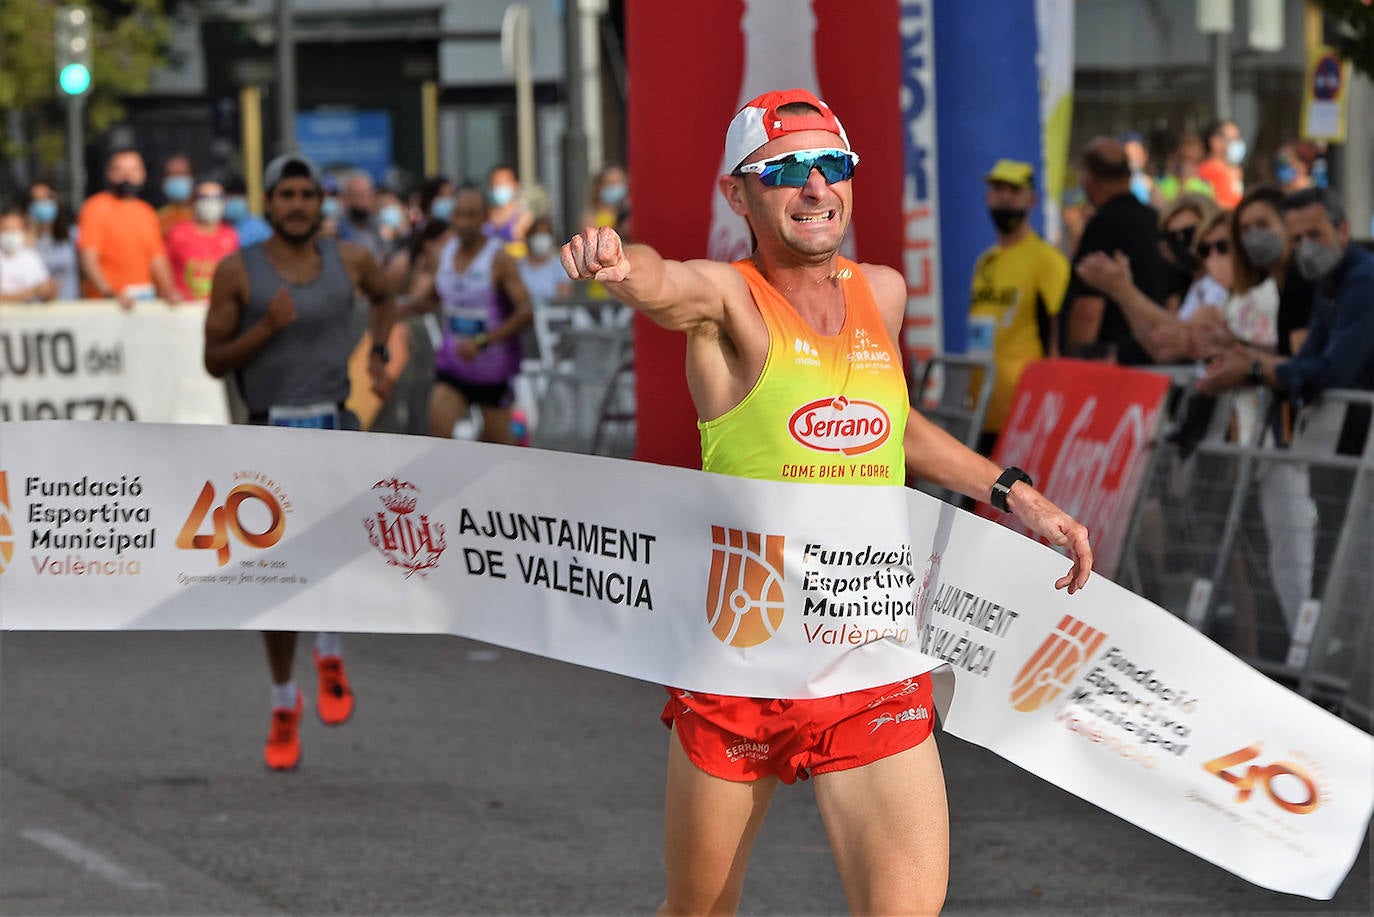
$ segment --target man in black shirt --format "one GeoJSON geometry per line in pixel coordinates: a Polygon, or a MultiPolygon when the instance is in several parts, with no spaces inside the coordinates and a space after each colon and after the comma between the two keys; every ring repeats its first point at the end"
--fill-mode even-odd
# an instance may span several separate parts
{"type": "MultiPolygon", "coordinates": [[[[1164,301],[1164,275],[1155,210],[1137,200],[1130,190],[1131,170],[1120,142],[1106,137],[1093,140],[1086,149],[1081,168],[1083,190],[1096,211],[1086,226],[1074,258],[1074,265],[1090,253],[1103,252],[1112,257],[1118,251],[1128,256],[1136,286],[1154,302],[1164,301]]],[[[1061,328],[1066,331],[1062,351],[1068,356],[1113,359],[1123,365],[1147,364],[1152,361],[1132,334],[1119,305],[1099,290],[1086,284],[1075,272],[1066,295],[1061,328]]]]}

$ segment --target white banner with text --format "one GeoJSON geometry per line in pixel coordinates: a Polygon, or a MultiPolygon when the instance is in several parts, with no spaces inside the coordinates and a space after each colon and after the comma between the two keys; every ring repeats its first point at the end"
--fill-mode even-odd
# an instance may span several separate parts
{"type": "Polygon", "coordinates": [[[1100,577],[1072,598],[1051,586],[1070,562],[1047,547],[915,491],[896,488],[766,482],[594,457],[426,438],[292,429],[58,422],[6,424],[0,437],[0,626],[15,630],[248,629],[457,635],[688,690],[752,696],[815,697],[882,684],[934,669],[945,729],[1259,885],[1318,898],[1332,896],[1360,848],[1374,803],[1374,739],[1262,676],[1165,611],[1100,577]]]}
{"type": "Polygon", "coordinates": [[[43,305],[0,305],[0,422],[27,420],[133,420],[155,422],[223,424],[229,421],[225,385],[207,374],[203,366],[205,303],[170,306],[155,302],[138,303],[127,311],[110,301],[75,301],[43,305]]]}

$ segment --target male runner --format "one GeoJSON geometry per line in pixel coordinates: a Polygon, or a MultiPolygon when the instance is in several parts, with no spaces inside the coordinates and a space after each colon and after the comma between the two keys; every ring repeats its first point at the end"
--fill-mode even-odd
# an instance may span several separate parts
{"type": "MultiPolygon", "coordinates": [[[[794,408],[820,398],[842,395],[880,403],[903,433],[857,458],[887,465],[887,478],[872,483],[903,485],[907,471],[1013,512],[1030,528],[1069,550],[1074,566],[1055,586],[1074,592],[1087,582],[1093,560],[1085,529],[1036,491],[1016,468],[1005,473],[911,411],[896,345],[907,295],[904,279],[890,267],[849,262],[836,254],[850,219],[854,156],[839,122],[826,104],[802,89],[760,95],[737,113],[726,135],[727,160],[737,166],[717,184],[732,209],[746,219],[757,242],[752,257],[733,264],[667,261],[646,245],[623,246],[614,229],[589,228],[561,248],[569,277],[604,282],[615,296],[665,327],[687,333],[687,382],[700,418],[704,470],[779,480],[783,464],[817,459],[786,430],[794,408]]],[[[726,913],[737,909],[749,852],[778,782],[811,777],[850,908],[857,913],[934,913],[943,905],[948,869],[948,818],[939,755],[930,737],[933,705],[928,674],[894,684],[813,700],[755,699],[670,690],[664,719],[671,727],[666,810],[667,897],[660,914],[726,913]]],[[[846,460],[827,451],[825,461],[846,460]]]]}
{"type": "Polygon", "coordinates": [[[532,323],[533,309],[515,259],[507,252],[504,238],[484,231],[490,205],[476,188],[460,188],[454,197],[451,225],[454,234],[440,251],[429,306],[438,308],[444,336],[434,359],[435,379],[431,390],[429,432],[433,436],[450,438],[458,421],[476,404],[482,415],[481,441],[515,445],[518,440],[512,426],[513,382],[520,369],[523,330],[532,323]]]}
{"type": "MultiPolygon", "coordinates": [[[[214,273],[206,322],[205,367],[216,378],[234,370],[252,424],[358,430],[358,419],[343,406],[350,390],[347,362],[359,335],[352,317],[356,288],[371,302],[370,328],[373,341],[387,341],[395,313],[390,286],[373,256],[359,245],[320,238],[323,175],[315,164],[299,154],[286,154],[270,162],[265,171],[266,216],[274,231],[270,239],[223,259],[214,273]]],[[[295,768],[301,757],[298,729],[303,702],[292,678],[296,633],[271,632],[263,634],[272,678],[272,720],[264,755],[268,767],[281,771],[295,768]]],[[[343,666],[339,634],[317,634],[314,654],[318,676],[317,715],[327,725],[340,725],[351,716],[354,700],[343,666]]],[[[385,368],[389,356],[384,345],[373,347],[369,369],[375,392],[385,400],[388,384],[385,368]]]]}

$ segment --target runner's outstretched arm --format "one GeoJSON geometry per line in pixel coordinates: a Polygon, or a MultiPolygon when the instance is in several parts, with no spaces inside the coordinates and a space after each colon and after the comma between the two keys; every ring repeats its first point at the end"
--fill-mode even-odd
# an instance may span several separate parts
{"type": "MultiPolygon", "coordinates": [[[[992,487],[1003,471],[988,459],[974,452],[912,408],[909,412],[903,442],[908,473],[977,500],[990,501],[992,487]]],[[[1055,586],[1072,594],[1085,585],[1091,572],[1093,557],[1086,528],[1028,484],[1017,481],[1009,490],[1006,507],[1028,528],[1054,545],[1065,548],[1074,562],[1069,573],[1057,580],[1055,586]]],[[[861,268],[870,284],[892,341],[900,340],[905,313],[906,283],[902,275],[890,267],[865,264],[861,268]]]]}
{"type": "MultiPolygon", "coordinates": [[[[980,501],[987,502],[1002,469],[986,458],[972,451],[914,409],[909,413],[904,439],[907,469],[912,474],[980,501]]],[[[1086,585],[1094,561],[1087,529],[1033,487],[1022,481],[1012,485],[1007,497],[1007,508],[1033,532],[1045,538],[1053,545],[1065,548],[1074,563],[1070,572],[1056,581],[1055,586],[1072,594],[1086,585]]]]}
{"type": "Polygon", "coordinates": [[[594,279],[608,286],[615,298],[639,311],[669,330],[691,331],[702,325],[721,323],[726,315],[722,287],[712,279],[712,272],[729,266],[703,260],[680,262],[664,259],[652,248],[639,244],[624,246],[618,234],[610,227],[599,227],[573,236],[561,249],[562,265],[572,280],[594,279]]]}

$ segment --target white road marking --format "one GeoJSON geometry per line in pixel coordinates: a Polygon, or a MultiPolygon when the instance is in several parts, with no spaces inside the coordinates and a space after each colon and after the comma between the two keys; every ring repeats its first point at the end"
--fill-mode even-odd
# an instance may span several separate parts
{"type": "Polygon", "coordinates": [[[468,651],[467,656],[468,661],[475,662],[493,662],[499,660],[502,654],[497,650],[483,649],[468,651]]]}
{"type": "Polygon", "coordinates": [[[22,833],[23,837],[69,861],[80,865],[114,885],[130,889],[162,889],[161,883],[139,877],[122,866],[99,853],[61,834],[42,828],[27,828],[22,833]]]}

